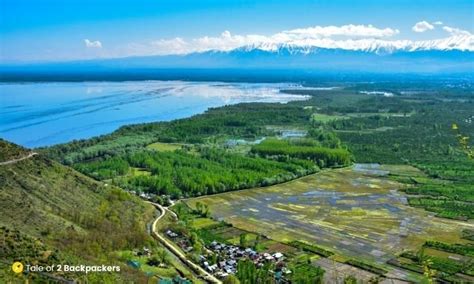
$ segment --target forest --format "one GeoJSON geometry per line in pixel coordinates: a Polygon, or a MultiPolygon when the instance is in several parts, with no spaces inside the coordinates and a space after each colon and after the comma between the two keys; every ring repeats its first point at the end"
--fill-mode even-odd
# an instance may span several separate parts
{"type": "Polygon", "coordinates": [[[349,165],[351,161],[351,155],[346,149],[332,149],[320,147],[317,147],[312,140],[289,140],[267,139],[261,143],[252,147],[251,152],[266,157],[273,157],[286,156],[294,158],[309,159],[315,162],[321,167],[329,166],[330,167],[349,165]]]}
{"type": "Polygon", "coordinates": [[[182,150],[172,152],[142,151],[109,159],[87,163],[80,163],[73,166],[78,170],[100,180],[112,179],[114,184],[126,189],[137,191],[170,196],[174,198],[204,195],[259,186],[266,186],[286,181],[318,171],[318,166],[313,162],[304,159],[288,158],[277,161],[228,153],[223,150],[205,147],[199,149],[192,153],[182,150]]]}
{"type": "Polygon", "coordinates": [[[345,166],[353,163],[409,164],[421,169],[429,178],[411,178],[402,181],[415,186],[407,189],[410,204],[434,212],[443,218],[472,219],[473,179],[473,161],[463,152],[452,127],[453,123],[467,139],[474,136],[474,126],[472,122],[472,111],[474,104],[470,91],[460,88],[434,87],[421,82],[398,84],[391,83],[361,84],[333,90],[284,90],[284,92],[302,94],[310,96],[308,100],[284,104],[270,103],[245,103],[210,109],[202,114],[180,120],[125,126],[111,134],[41,149],[40,151],[97,179],[110,180],[124,188],[172,195],[173,197],[202,195],[237,189],[274,184],[314,172],[323,167],[345,166]],[[146,146],[154,142],[169,143],[182,143],[191,146],[172,153],[150,153],[146,146]],[[227,147],[229,139],[241,139],[248,142],[246,147],[227,147]],[[303,137],[282,137],[284,130],[297,130],[306,133],[303,137]],[[391,92],[393,96],[360,93],[361,89],[370,91],[379,89],[391,92]],[[150,163],[137,162],[145,156],[150,163]],[[251,142],[264,138],[262,142],[255,144],[251,142]]]}

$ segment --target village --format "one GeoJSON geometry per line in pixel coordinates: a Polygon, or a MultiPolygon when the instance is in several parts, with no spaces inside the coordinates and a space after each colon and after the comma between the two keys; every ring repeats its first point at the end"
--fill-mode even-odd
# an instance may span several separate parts
{"type": "MultiPolygon", "coordinates": [[[[236,274],[239,261],[249,260],[259,268],[269,264],[274,266],[274,278],[277,283],[289,283],[286,276],[290,275],[291,271],[286,266],[284,253],[278,252],[265,252],[261,253],[256,251],[252,248],[248,247],[242,247],[213,241],[202,250],[206,253],[199,254],[199,263],[204,269],[218,278],[223,279],[232,274],[236,274]]],[[[184,236],[172,231],[169,229],[165,231],[165,235],[187,253],[191,253],[193,250],[189,240],[184,236]]]]}

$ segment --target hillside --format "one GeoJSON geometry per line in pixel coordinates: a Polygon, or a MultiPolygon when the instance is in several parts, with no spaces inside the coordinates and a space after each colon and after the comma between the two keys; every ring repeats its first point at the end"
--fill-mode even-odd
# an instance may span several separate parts
{"type": "MultiPolygon", "coordinates": [[[[121,274],[103,273],[93,273],[88,276],[68,273],[66,277],[56,273],[54,277],[77,278],[99,281],[139,280],[143,276],[127,268],[125,264],[113,256],[112,252],[127,249],[141,247],[149,241],[146,231],[146,224],[152,217],[153,209],[135,197],[119,189],[101,184],[71,169],[39,155],[10,164],[0,166],[0,259],[0,279],[24,281],[21,277],[36,280],[51,280],[53,276],[38,275],[33,273],[27,275],[15,276],[10,269],[11,263],[17,260],[27,264],[56,264],[121,265],[121,274]]],[[[0,151],[2,158],[28,155],[29,151],[0,139],[0,151]]]]}

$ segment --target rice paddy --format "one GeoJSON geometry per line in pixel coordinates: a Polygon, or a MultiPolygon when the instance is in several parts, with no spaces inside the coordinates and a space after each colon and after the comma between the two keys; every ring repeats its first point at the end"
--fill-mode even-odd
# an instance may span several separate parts
{"type": "Polygon", "coordinates": [[[474,228],[473,223],[437,218],[432,213],[408,206],[406,196],[399,191],[404,185],[389,178],[387,174],[404,175],[422,175],[415,168],[404,166],[357,165],[351,168],[329,170],[286,183],[269,187],[246,190],[190,199],[185,202],[193,208],[197,201],[207,204],[214,219],[223,220],[238,228],[252,232],[256,232],[281,242],[290,242],[296,240],[306,241],[349,257],[355,257],[383,263],[392,258],[405,249],[416,250],[427,240],[436,240],[450,243],[466,241],[461,239],[461,230],[474,228]]]}

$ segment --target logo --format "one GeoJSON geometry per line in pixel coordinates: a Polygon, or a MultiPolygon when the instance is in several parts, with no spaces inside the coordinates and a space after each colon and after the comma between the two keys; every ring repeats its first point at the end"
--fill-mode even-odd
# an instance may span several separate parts
{"type": "Polygon", "coordinates": [[[12,266],[12,271],[18,274],[21,273],[22,273],[24,268],[22,263],[20,262],[14,262],[12,266]]]}

